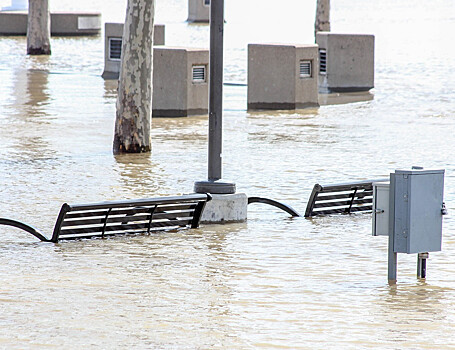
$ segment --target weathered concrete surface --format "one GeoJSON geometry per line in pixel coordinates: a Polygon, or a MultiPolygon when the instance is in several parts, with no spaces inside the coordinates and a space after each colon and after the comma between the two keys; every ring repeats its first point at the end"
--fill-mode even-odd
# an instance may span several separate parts
{"type": "MultiPolygon", "coordinates": [[[[200,115],[208,113],[208,85],[209,79],[208,75],[209,55],[209,50],[205,49],[172,47],[161,47],[154,47],[153,52],[153,92],[152,117],[184,117],[192,115],[200,115]],[[192,75],[193,66],[205,66],[206,78],[204,82],[194,82],[192,75]]],[[[120,62],[106,59],[105,64],[105,69],[101,77],[107,79],[118,79],[118,71],[120,68],[120,62]]],[[[104,50],[108,50],[107,46],[104,50]]]]}
{"type": "MultiPolygon", "coordinates": [[[[120,70],[120,65],[121,61],[118,59],[109,59],[109,39],[113,38],[122,40],[124,24],[122,23],[111,23],[105,22],[104,44],[104,57],[105,61],[104,65],[104,69],[102,77],[106,79],[118,79],[120,70]]],[[[153,34],[153,45],[165,45],[165,26],[160,24],[155,24],[153,34]]]]}
{"type": "Polygon", "coordinates": [[[153,117],[182,117],[190,115],[205,114],[208,112],[208,75],[209,53],[208,49],[185,48],[171,47],[154,47],[154,71],[153,82],[154,86],[153,103],[153,117]],[[206,80],[203,82],[194,82],[192,75],[193,66],[205,66],[206,80]]]}
{"type": "Polygon", "coordinates": [[[373,35],[359,34],[343,34],[328,32],[320,32],[316,34],[316,41],[320,49],[326,50],[326,58],[327,62],[325,74],[319,74],[319,86],[321,92],[344,92],[367,91],[374,87],[374,45],[375,39],[373,35]]]}
{"type": "Polygon", "coordinates": [[[188,0],[188,17],[187,21],[189,22],[193,22],[208,23],[210,19],[210,5],[206,5],[206,0],[188,0]]]}
{"type": "MultiPolygon", "coordinates": [[[[58,36],[96,35],[98,35],[101,31],[101,13],[59,12],[52,12],[50,15],[50,29],[51,35],[58,36]]],[[[27,22],[28,18],[28,13],[24,11],[8,11],[6,12],[0,12],[0,35],[17,35],[19,36],[26,35],[28,26],[27,22]]]]}
{"type": "Polygon", "coordinates": [[[318,66],[318,46],[313,44],[305,45],[283,44],[248,44],[248,109],[292,109],[318,106],[318,82],[317,78],[318,66]],[[311,62],[311,77],[300,77],[300,65],[301,61],[311,62]]]}
{"type": "Polygon", "coordinates": [[[207,203],[201,219],[201,223],[216,223],[220,224],[222,223],[243,222],[247,220],[247,196],[243,193],[238,193],[234,194],[229,194],[225,195],[221,194],[212,194],[212,200],[207,203]]]}

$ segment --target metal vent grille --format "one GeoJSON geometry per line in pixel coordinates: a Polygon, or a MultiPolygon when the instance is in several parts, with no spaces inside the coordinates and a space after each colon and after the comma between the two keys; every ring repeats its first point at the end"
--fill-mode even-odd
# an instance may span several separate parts
{"type": "Polygon", "coordinates": [[[206,6],[210,6],[210,0],[202,0],[204,1],[204,5],[206,6]]]}
{"type": "Polygon", "coordinates": [[[308,78],[312,76],[312,62],[307,60],[302,60],[304,61],[300,61],[300,77],[303,78],[308,78]]]}
{"type": "Polygon", "coordinates": [[[109,38],[109,59],[112,60],[116,61],[121,59],[122,42],[122,38],[109,38]]]}
{"type": "Polygon", "coordinates": [[[327,70],[327,55],[326,50],[322,49],[319,50],[320,69],[320,73],[322,74],[326,74],[327,70]]]}
{"type": "Polygon", "coordinates": [[[192,71],[192,77],[193,82],[198,82],[198,83],[207,81],[206,80],[206,67],[204,66],[193,66],[192,71]]]}

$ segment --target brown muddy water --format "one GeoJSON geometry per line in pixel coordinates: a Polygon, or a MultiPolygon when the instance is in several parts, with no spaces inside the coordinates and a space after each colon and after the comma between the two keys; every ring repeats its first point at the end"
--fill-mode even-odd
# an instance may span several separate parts
{"type": "MultiPolygon", "coordinates": [[[[455,178],[455,5],[451,0],[421,1],[391,1],[349,0],[332,3],[332,31],[376,34],[376,88],[365,96],[320,96],[328,104],[316,109],[270,112],[247,112],[245,86],[226,86],[224,108],[224,178],[235,181],[239,192],[281,200],[303,213],[313,184],[384,177],[397,168],[414,165],[446,169],[445,201],[450,215],[444,218],[442,252],[430,254],[426,280],[416,280],[416,255],[399,255],[398,284],[390,287],[387,282],[387,239],[371,236],[371,217],[365,214],[293,220],[284,213],[261,205],[250,205],[247,223],[218,226],[203,225],[196,230],[101,240],[88,240],[55,244],[38,242],[33,236],[13,228],[0,226],[0,348],[5,349],[254,349],[455,349],[455,178]]],[[[0,37],[0,215],[29,222],[50,236],[60,204],[188,193],[195,182],[207,178],[207,116],[153,120],[153,154],[112,156],[112,144],[117,82],[103,80],[103,36],[92,38],[52,38],[52,57],[26,57],[24,37],[0,37]]],[[[250,42],[312,42],[314,2],[293,0],[281,2],[226,0],[225,82],[246,82],[246,45],[250,42]]],[[[186,24],[186,0],[158,0],[156,22],[166,24],[166,44],[208,47],[208,27],[186,24]]],[[[104,21],[122,21],[126,1],[63,1],[50,4],[57,10],[102,10],[104,21]]]]}

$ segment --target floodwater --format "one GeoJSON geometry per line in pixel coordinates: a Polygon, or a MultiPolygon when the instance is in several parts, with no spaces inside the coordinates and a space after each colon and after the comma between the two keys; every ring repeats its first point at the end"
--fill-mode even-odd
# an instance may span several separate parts
{"type": "MultiPolygon", "coordinates": [[[[376,38],[376,62],[375,89],[365,96],[321,96],[330,103],[316,109],[270,112],[246,112],[246,86],[225,86],[223,177],[236,183],[239,192],[281,200],[303,213],[313,184],[385,177],[398,168],[415,165],[446,169],[445,199],[450,215],[444,218],[442,252],[430,253],[426,280],[416,279],[416,255],[399,254],[398,285],[387,284],[387,238],[371,236],[370,215],[336,216],[310,219],[289,217],[271,207],[254,204],[249,207],[247,223],[218,226],[201,225],[200,229],[153,235],[58,243],[39,243],[33,236],[12,227],[0,227],[0,349],[158,349],[455,349],[455,157],[455,3],[451,0],[405,0],[399,1],[348,0],[332,2],[332,31],[374,34],[376,38]]],[[[26,57],[25,37],[0,37],[0,216],[23,220],[50,235],[61,204],[189,193],[195,181],[207,179],[207,116],[153,120],[153,154],[112,156],[112,143],[115,112],[116,82],[103,80],[103,36],[92,38],[52,38],[52,57],[26,57]]],[[[246,82],[246,45],[250,42],[312,42],[314,1],[289,0],[281,2],[226,0],[225,82],[246,82]]],[[[158,0],[156,22],[166,24],[166,44],[208,47],[208,26],[186,24],[186,0],[158,0]]],[[[62,0],[51,4],[55,10],[102,10],[104,21],[122,21],[126,1],[62,0]]]]}

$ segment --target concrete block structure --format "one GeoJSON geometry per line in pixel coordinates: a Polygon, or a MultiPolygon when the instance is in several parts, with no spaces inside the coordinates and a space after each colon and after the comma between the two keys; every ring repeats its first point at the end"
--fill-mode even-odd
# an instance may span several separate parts
{"type": "MultiPolygon", "coordinates": [[[[83,36],[98,35],[101,31],[101,13],[54,12],[50,14],[51,30],[51,35],[56,36],[83,36]]],[[[0,35],[15,35],[22,36],[26,35],[27,31],[28,12],[24,11],[2,11],[0,14],[0,35]]]]}
{"type": "Polygon", "coordinates": [[[318,46],[313,44],[305,45],[281,44],[249,44],[248,49],[248,109],[294,109],[318,106],[318,78],[317,74],[319,70],[318,61],[318,46]]]}
{"type": "Polygon", "coordinates": [[[183,117],[191,115],[206,114],[208,111],[208,79],[209,49],[166,47],[155,47],[153,58],[153,101],[152,105],[153,113],[153,117],[183,117]]]}
{"type": "Polygon", "coordinates": [[[212,0],[188,0],[188,17],[187,21],[190,22],[208,23],[210,20],[210,1],[212,0]]]}
{"type": "Polygon", "coordinates": [[[316,35],[316,42],[319,47],[319,60],[320,64],[319,77],[319,82],[320,92],[345,92],[368,91],[374,87],[374,43],[375,39],[373,35],[353,34],[341,34],[329,32],[318,32],[316,35]]]}
{"type": "MultiPolygon", "coordinates": [[[[124,23],[105,23],[104,44],[105,47],[104,52],[105,52],[104,59],[105,57],[104,69],[102,77],[106,79],[118,79],[120,70],[122,43],[124,23]]],[[[165,45],[165,26],[158,24],[154,26],[154,45],[165,45]]]]}

